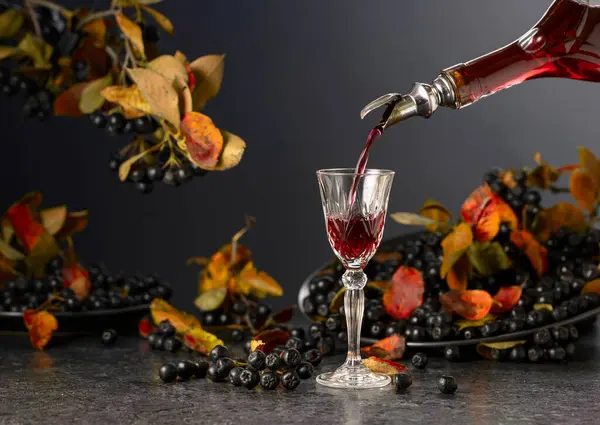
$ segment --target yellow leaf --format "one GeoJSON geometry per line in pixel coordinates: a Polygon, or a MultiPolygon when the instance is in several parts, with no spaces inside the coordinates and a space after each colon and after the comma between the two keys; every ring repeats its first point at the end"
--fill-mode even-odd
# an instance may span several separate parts
{"type": "Polygon", "coordinates": [[[433,231],[438,231],[445,230],[449,227],[453,217],[451,212],[441,204],[439,202],[432,200],[427,200],[423,206],[420,210],[421,215],[434,221],[438,223],[443,223],[442,225],[438,224],[434,224],[426,226],[428,230],[433,231]]]}
{"type": "Polygon", "coordinates": [[[222,171],[230,169],[238,165],[242,158],[246,148],[246,143],[238,136],[224,130],[220,130],[223,137],[223,147],[220,159],[214,170],[217,171],[222,171]]]}
{"type": "Polygon", "coordinates": [[[254,351],[259,347],[265,343],[261,340],[251,340],[250,345],[250,351],[254,351]]]}
{"type": "Polygon", "coordinates": [[[455,325],[457,326],[457,330],[460,331],[466,328],[473,327],[480,327],[484,325],[485,323],[496,320],[494,319],[496,318],[492,315],[488,314],[484,318],[477,320],[463,320],[463,319],[456,321],[455,325]]]}
{"type": "Polygon", "coordinates": [[[0,16],[0,38],[10,38],[17,34],[23,25],[24,19],[22,11],[12,8],[7,8],[0,16]]]}
{"type": "Polygon", "coordinates": [[[543,242],[547,240],[551,234],[555,232],[561,227],[565,227],[576,232],[583,232],[587,227],[586,219],[583,213],[579,208],[572,204],[567,202],[559,202],[553,206],[545,209],[540,212],[537,219],[534,223],[534,230],[538,239],[543,242]]]}
{"type": "Polygon", "coordinates": [[[122,32],[127,38],[131,43],[134,49],[140,55],[138,56],[144,57],[144,45],[141,28],[134,22],[129,19],[122,13],[116,13],[116,19],[117,23],[122,32]]]}
{"type": "Polygon", "coordinates": [[[67,214],[66,220],[61,229],[53,236],[58,240],[65,239],[65,238],[81,231],[85,229],[88,223],[89,213],[86,209],[81,211],[71,212],[67,214]]]}
{"type": "Polygon", "coordinates": [[[216,96],[220,89],[224,73],[224,61],[225,55],[209,55],[198,58],[190,63],[190,67],[195,76],[196,84],[193,94],[193,100],[194,110],[199,110],[203,108],[208,100],[216,96]]]}
{"type": "Polygon", "coordinates": [[[455,227],[453,231],[444,238],[441,244],[444,252],[444,256],[441,269],[441,276],[445,277],[452,267],[462,256],[473,242],[473,234],[470,226],[464,222],[455,227]]]}
{"type": "Polygon", "coordinates": [[[105,36],[107,28],[106,29],[106,24],[104,19],[96,19],[89,22],[82,28],[83,32],[88,34],[99,42],[103,43],[105,36]]]}
{"type": "Polygon", "coordinates": [[[167,319],[179,334],[184,334],[194,328],[201,328],[201,325],[198,319],[194,316],[176,309],[165,301],[159,298],[155,298],[152,302],[150,308],[152,318],[154,323],[157,324],[167,319]]]}
{"type": "Polygon", "coordinates": [[[186,84],[188,83],[189,77],[184,65],[173,56],[167,55],[163,55],[154,59],[147,64],[147,67],[161,75],[177,88],[177,84],[178,80],[186,84]]]}
{"type": "Polygon", "coordinates": [[[540,310],[544,309],[552,312],[553,310],[553,306],[550,304],[534,304],[533,306],[533,310],[540,310]]]}
{"type": "Polygon", "coordinates": [[[54,235],[60,231],[64,225],[66,221],[67,217],[67,209],[65,205],[57,207],[42,210],[40,213],[42,224],[47,231],[52,235],[54,235]]]}
{"type": "Polygon", "coordinates": [[[205,312],[212,311],[218,309],[222,305],[226,298],[228,292],[226,287],[219,287],[203,293],[198,297],[196,299],[194,303],[201,311],[205,312]]]}
{"type": "Polygon", "coordinates": [[[110,86],[103,89],[101,93],[104,98],[109,102],[117,104],[121,106],[127,119],[131,119],[152,113],[150,106],[143,97],[136,85],[132,85],[128,87],[118,86],[110,86]]]}
{"type": "Polygon", "coordinates": [[[395,375],[399,373],[409,373],[407,367],[402,364],[389,360],[382,359],[374,356],[370,356],[369,358],[362,360],[363,364],[373,372],[379,374],[391,375],[395,375]]]}
{"type": "Polygon", "coordinates": [[[270,276],[264,272],[255,269],[252,262],[249,262],[239,275],[239,285],[244,288],[248,287],[250,293],[253,293],[259,296],[263,294],[274,296],[279,296],[283,295],[283,291],[280,285],[270,276]]]}
{"type": "Polygon", "coordinates": [[[32,36],[30,33],[27,33],[20,42],[17,47],[18,50],[32,59],[34,63],[34,67],[38,69],[47,69],[51,68],[50,58],[51,58],[53,51],[53,47],[40,38],[32,36]]]}
{"type": "Polygon", "coordinates": [[[83,90],[79,102],[79,108],[83,114],[89,114],[95,111],[103,105],[106,99],[101,95],[102,90],[109,86],[112,82],[112,76],[109,74],[104,77],[90,82],[83,90]]]}
{"type": "Polygon", "coordinates": [[[150,14],[159,26],[166,32],[170,35],[173,35],[174,28],[172,22],[165,16],[159,12],[152,8],[145,6],[141,6],[145,11],[150,14]]]}
{"type": "Polygon", "coordinates": [[[153,115],[166,120],[178,129],[180,125],[179,96],[169,81],[159,74],[150,69],[138,68],[126,70],[137,86],[145,100],[149,105],[153,115]]]}
{"type": "Polygon", "coordinates": [[[183,333],[183,343],[189,348],[195,351],[206,355],[217,345],[225,345],[222,340],[198,326],[191,328],[183,333]]]}
{"type": "Polygon", "coordinates": [[[0,46],[0,60],[7,58],[16,54],[19,52],[18,49],[8,46],[0,46]]]}
{"type": "Polygon", "coordinates": [[[520,341],[514,341],[492,342],[484,342],[479,344],[481,345],[490,348],[494,348],[499,350],[503,350],[512,348],[516,346],[524,344],[527,341],[523,340],[518,340],[520,341]]]}

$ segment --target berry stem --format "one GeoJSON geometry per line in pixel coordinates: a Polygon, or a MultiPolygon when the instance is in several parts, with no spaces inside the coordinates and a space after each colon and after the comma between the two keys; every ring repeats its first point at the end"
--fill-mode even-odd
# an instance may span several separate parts
{"type": "Polygon", "coordinates": [[[31,20],[33,25],[36,36],[41,38],[41,28],[35,12],[33,8],[32,0],[24,0],[25,7],[26,7],[31,20]]]}

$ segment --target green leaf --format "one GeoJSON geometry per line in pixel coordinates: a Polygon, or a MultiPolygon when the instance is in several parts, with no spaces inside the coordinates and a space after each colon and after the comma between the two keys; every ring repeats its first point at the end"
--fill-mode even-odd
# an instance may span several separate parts
{"type": "Polygon", "coordinates": [[[28,56],[33,60],[35,69],[47,69],[51,68],[50,59],[53,51],[53,47],[40,38],[32,36],[30,33],[27,33],[20,42],[17,47],[19,51],[28,56]]]}
{"type": "Polygon", "coordinates": [[[207,101],[217,95],[220,89],[224,73],[224,63],[225,55],[209,55],[198,58],[189,64],[196,81],[196,85],[192,94],[194,110],[197,111],[203,109],[207,101]]]}
{"type": "Polygon", "coordinates": [[[79,101],[79,108],[83,114],[89,114],[95,111],[103,105],[106,99],[101,95],[102,90],[112,84],[112,76],[109,74],[104,77],[91,81],[82,92],[79,101]]]}
{"type": "Polygon", "coordinates": [[[446,227],[450,227],[450,224],[436,221],[418,214],[410,213],[393,213],[389,216],[395,221],[401,224],[407,225],[418,226],[429,226],[446,227]]]}
{"type": "Polygon", "coordinates": [[[489,276],[506,269],[510,268],[512,264],[502,247],[498,242],[475,242],[467,249],[467,254],[472,265],[479,274],[483,276],[489,276]]]}
{"type": "Polygon", "coordinates": [[[0,38],[8,38],[12,37],[18,33],[24,22],[23,12],[12,8],[9,8],[3,12],[0,16],[0,38]]]}
{"type": "Polygon", "coordinates": [[[488,314],[488,315],[481,319],[477,320],[460,320],[456,321],[455,325],[457,326],[458,331],[460,331],[466,328],[473,327],[480,327],[484,325],[485,323],[496,320],[494,316],[490,314],[488,314]]]}
{"type": "Polygon", "coordinates": [[[206,312],[215,310],[219,308],[223,303],[227,295],[227,287],[219,287],[203,293],[198,297],[196,299],[194,303],[201,311],[206,312]]]}

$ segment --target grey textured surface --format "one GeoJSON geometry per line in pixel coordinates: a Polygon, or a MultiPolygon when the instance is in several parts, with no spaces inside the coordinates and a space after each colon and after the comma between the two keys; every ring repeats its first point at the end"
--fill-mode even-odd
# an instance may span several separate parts
{"type": "MultiPolygon", "coordinates": [[[[398,394],[391,387],[363,392],[334,391],[316,387],[314,379],[304,381],[296,391],[275,391],[249,390],[203,380],[192,380],[183,383],[163,384],[157,378],[157,367],[174,356],[149,352],[146,342],[136,338],[120,339],[114,348],[104,349],[97,339],[82,339],[41,352],[33,351],[26,338],[2,337],[0,344],[0,424],[74,423],[93,424],[199,423],[224,425],[253,423],[274,424],[300,423],[311,424],[492,424],[555,424],[568,425],[597,423],[600,407],[597,402],[600,393],[598,351],[599,339],[596,329],[577,343],[578,354],[569,364],[498,364],[486,361],[450,364],[442,359],[432,359],[426,371],[414,371],[414,384],[406,394],[398,394]],[[453,374],[460,388],[454,396],[442,396],[435,386],[440,374],[453,374]]],[[[328,360],[319,370],[331,370],[343,360],[340,356],[328,360]]]]}

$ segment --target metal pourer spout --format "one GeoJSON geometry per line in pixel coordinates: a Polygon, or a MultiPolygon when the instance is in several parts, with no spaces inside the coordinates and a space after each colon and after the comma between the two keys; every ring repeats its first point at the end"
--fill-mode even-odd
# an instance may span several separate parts
{"type": "Polygon", "coordinates": [[[440,106],[455,107],[455,97],[453,87],[449,78],[445,75],[441,75],[436,78],[433,85],[421,83],[415,83],[412,89],[409,93],[404,95],[396,93],[387,94],[371,102],[362,109],[361,114],[361,119],[365,117],[370,112],[382,106],[386,105],[387,107],[379,124],[385,129],[399,122],[415,116],[420,116],[428,119],[440,106]]]}

